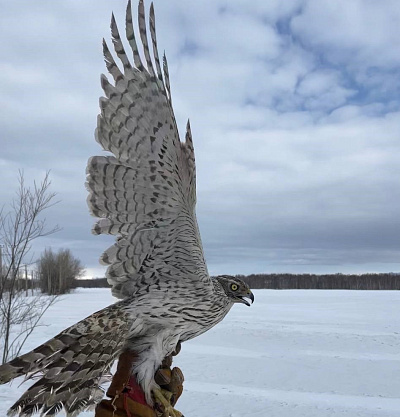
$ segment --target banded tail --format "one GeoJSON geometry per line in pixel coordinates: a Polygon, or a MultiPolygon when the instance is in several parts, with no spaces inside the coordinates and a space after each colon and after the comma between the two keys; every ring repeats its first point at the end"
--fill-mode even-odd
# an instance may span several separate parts
{"type": "Polygon", "coordinates": [[[56,336],[30,352],[16,358],[7,363],[0,366],[0,384],[6,383],[17,377],[25,375],[25,380],[40,378],[35,384],[31,386],[11,408],[8,412],[8,416],[16,416],[23,417],[32,415],[39,412],[44,416],[53,416],[64,409],[68,417],[74,417],[86,409],[92,408],[103,397],[103,390],[100,386],[107,378],[110,368],[116,357],[120,354],[125,342],[130,320],[125,308],[126,302],[122,301],[97,312],[66,329],[56,336]]]}

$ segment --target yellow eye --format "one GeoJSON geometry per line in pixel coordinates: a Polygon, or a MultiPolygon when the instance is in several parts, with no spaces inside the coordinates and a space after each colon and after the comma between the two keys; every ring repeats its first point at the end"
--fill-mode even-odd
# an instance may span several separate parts
{"type": "Polygon", "coordinates": [[[238,285],[236,284],[231,284],[231,290],[236,291],[238,290],[238,285]]]}

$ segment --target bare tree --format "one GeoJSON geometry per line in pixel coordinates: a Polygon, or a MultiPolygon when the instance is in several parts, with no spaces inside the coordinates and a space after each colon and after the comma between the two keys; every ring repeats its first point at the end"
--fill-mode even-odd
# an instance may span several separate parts
{"type": "Polygon", "coordinates": [[[58,253],[54,253],[51,248],[47,248],[41,256],[38,262],[40,273],[40,286],[42,291],[48,294],[63,294],[75,287],[75,280],[84,274],[84,268],[80,260],[74,257],[69,249],[60,249],[58,253]]]}
{"type": "MultiPolygon", "coordinates": [[[[0,290],[0,345],[2,349],[2,364],[20,353],[21,349],[27,338],[38,325],[40,320],[44,313],[55,300],[55,297],[45,297],[39,293],[28,297],[19,277],[19,270],[24,265],[31,265],[33,261],[33,255],[31,251],[32,242],[37,239],[54,233],[60,230],[58,226],[51,228],[46,228],[46,219],[42,217],[44,211],[55,204],[55,193],[49,192],[50,184],[49,171],[38,185],[35,181],[32,188],[25,186],[23,171],[19,171],[19,185],[16,195],[11,202],[9,211],[3,207],[0,211],[0,243],[1,247],[0,290]]],[[[27,285],[27,277],[25,277],[25,285],[27,285]]]]}

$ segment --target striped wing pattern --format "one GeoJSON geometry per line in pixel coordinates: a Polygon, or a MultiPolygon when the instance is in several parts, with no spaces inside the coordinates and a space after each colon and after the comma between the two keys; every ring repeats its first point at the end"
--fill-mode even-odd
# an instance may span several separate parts
{"type": "Polygon", "coordinates": [[[127,56],[114,17],[111,21],[111,32],[115,52],[121,62],[118,67],[105,41],[103,47],[106,66],[113,79],[112,85],[103,74],[101,81],[105,96],[100,99],[101,112],[97,120],[96,139],[105,151],[109,151],[113,155],[92,157],[88,162],[87,171],[88,205],[93,215],[100,218],[92,229],[95,234],[111,234],[117,236],[116,243],[103,253],[100,262],[108,266],[107,277],[113,288],[113,294],[121,298],[133,295],[142,285],[151,285],[153,277],[173,283],[177,279],[203,281],[205,286],[209,288],[211,284],[205,263],[195,212],[196,195],[195,180],[195,158],[189,122],[186,131],[185,143],[180,141],[172,106],[167,61],[163,56],[162,70],[157,49],[154,9],[151,4],[149,22],[152,53],[149,48],[143,1],[139,0],[138,26],[143,52],[143,60],[139,52],[132,19],[131,2],[128,3],[126,18],[126,36],[133,53],[133,65],[127,56]]]}

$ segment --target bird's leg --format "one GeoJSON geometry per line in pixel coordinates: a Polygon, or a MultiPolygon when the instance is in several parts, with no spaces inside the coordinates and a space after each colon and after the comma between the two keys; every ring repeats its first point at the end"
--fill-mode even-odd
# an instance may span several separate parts
{"type": "Polygon", "coordinates": [[[167,417],[171,416],[172,417],[184,417],[182,413],[177,410],[171,405],[170,401],[173,394],[173,393],[170,392],[166,390],[159,388],[154,388],[152,391],[153,394],[156,402],[160,404],[163,407],[164,411],[163,417],[167,417]]]}

